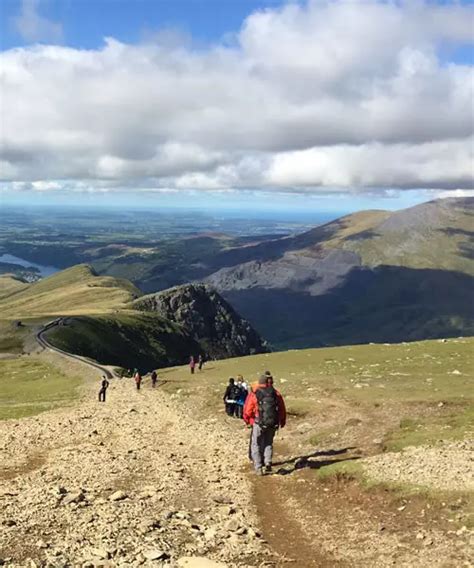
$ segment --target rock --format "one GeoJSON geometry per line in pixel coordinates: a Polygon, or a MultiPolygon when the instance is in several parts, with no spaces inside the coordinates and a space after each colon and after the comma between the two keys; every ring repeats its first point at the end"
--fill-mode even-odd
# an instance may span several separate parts
{"type": "Polygon", "coordinates": [[[223,563],[214,561],[209,559],[205,557],[198,557],[195,556],[191,557],[182,557],[178,559],[177,564],[178,568],[228,568],[228,565],[223,563]]]}
{"type": "Polygon", "coordinates": [[[171,556],[170,555],[164,551],[157,549],[153,549],[155,550],[144,551],[143,556],[148,560],[163,560],[167,559],[171,556]]]}
{"type": "Polygon", "coordinates": [[[109,500],[114,502],[123,500],[128,498],[128,496],[124,491],[120,490],[118,490],[109,496],[109,500]]]}
{"type": "Polygon", "coordinates": [[[102,559],[107,559],[110,557],[110,553],[106,550],[102,548],[91,548],[90,550],[90,554],[95,557],[102,559]]]}
{"type": "Polygon", "coordinates": [[[421,532],[418,532],[416,535],[416,539],[418,540],[422,540],[425,539],[425,534],[421,532]]]}
{"type": "Polygon", "coordinates": [[[240,527],[240,524],[238,519],[236,518],[232,518],[225,522],[225,528],[229,531],[233,532],[237,531],[240,527]]]}
{"type": "Polygon", "coordinates": [[[48,548],[48,544],[43,541],[41,539],[36,542],[36,546],[41,549],[45,549],[48,548]]]}
{"type": "Polygon", "coordinates": [[[363,421],[357,418],[351,418],[346,421],[345,425],[350,427],[351,426],[359,426],[362,422],[363,421]]]}
{"type": "Polygon", "coordinates": [[[74,503],[78,503],[82,501],[84,501],[85,497],[83,492],[82,491],[78,491],[76,492],[70,493],[65,496],[62,501],[62,503],[66,505],[74,503]]]}
{"type": "Polygon", "coordinates": [[[241,318],[228,302],[214,290],[202,284],[189,284],[179,286],[137,299],[133,304],[134,309],[147,312],[156,312],[167,319],[182,326],[195,341],[202,342],[206,345],[205,351],[211,358],[218,357],[229,357],[268,352],[268,347],[249,322],[241,318]]]}
{"type": "Polygon", "coordinates": [[[217,529],[214,527],[208,527],[204,532],[204,536],[205,540],[210,541],[214,540],[216,538],[217,534],[217,529]]]}

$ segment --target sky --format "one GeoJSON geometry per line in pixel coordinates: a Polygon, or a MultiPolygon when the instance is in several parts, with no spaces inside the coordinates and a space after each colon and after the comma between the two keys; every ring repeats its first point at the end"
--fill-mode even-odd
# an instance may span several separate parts
{"type": "Polygon", "coordinates": [[[473,194],[474,6],[472,1],[309,0],[305,1],[250,0],[0,0],[0,203],[82,203],[196,205],[207,208],[352,210],[371,207],[396,209],[434,198],[473,194]]]}

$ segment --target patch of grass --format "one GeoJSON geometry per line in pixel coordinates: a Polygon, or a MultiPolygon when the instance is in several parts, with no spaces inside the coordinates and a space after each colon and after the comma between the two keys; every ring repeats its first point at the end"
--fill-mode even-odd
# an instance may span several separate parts
{"type": "Polygon", "coordinates": [[[40,412],[61,406],[68,405],[76,399],[81,382],[80,378],[67,376],[51,365],[34,358],[30,357],[10,360],[0,360],[0,419],[19,418],[36,414],[40,412]]]}
{"type": "Polygon", "coordinates": [[[312,409],[312,403],[306,399],[291,398],[287,400],[286,405],[287,414],[291,417],[291,416],[300,418],[307,416],[312,409]]]}
{"type": "Polygon", "coordinates": [[[0,299],[5,298],[23,290],[29,286],[25,283],[11,274],[6,274],[1,276],[0,277],[0,299]]]}
{"type": "Polygon", "coordinates": [[[26,332],[26,327],[15,327],[14,323],[9,321],[0,321],[0,353],[10,353],[14,354],[21,353],[23,349],[26,332]]]}
{"type": "Polygon", "coordinates": [[[362,464],[357,460],[347,460],[345,461],[339,461],[329,465],[316,469],[315,473],[320,481],[328,480],[334,478],[339,478],[343,477],[349,479],[356,479],[361,482],[365,480],[363,468],[362,464]]]}
{"type": "Polygon", "coordinates": [[[460,440],[468,437],[474,433],[474,405],[453,405],[450,409],[417,419],[409,418],[402,419],[399,429],[392,431],[386,436],[384,444],[386,448],[391,451],[398,451],[408,446],[412,446],[435,443],[440,440],[460,440]]]}

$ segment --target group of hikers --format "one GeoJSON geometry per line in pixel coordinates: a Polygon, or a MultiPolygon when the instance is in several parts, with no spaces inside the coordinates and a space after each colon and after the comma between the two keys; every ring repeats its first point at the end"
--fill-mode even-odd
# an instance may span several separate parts
{"type": "MultiPolygon", "coordinates": [[[[249,445],[249,457],[253,464],[257,475],[264,475],[272,472],[273,443],[276,432],[286,424],[286,412],[284,400],[280,392],[274,388],[274,380],[270,371],[266,371],[254,384],[250,385],[245,381],[242,375],[237,375],[236,379],[230,378],[223,397],[226,412],[228,416],[242,419],[251,430],[249,445]]],[[[99,393],[99,402],[106,402],[106,392],[110,384],[105,374],[102,378],[99,393]]],[[[133,377],[136,389],[140,390],[143,378],[137,368],[128,373],[133,377]]],[[[152,389],[156,387],[158,380],[157,371],[152,371],[150,376],[152,389]]],[[[204,363],[204,358],[201,354],[197,360],[198,369],[202,370],[204,363]]],[[[191,373],[194,374],[196,359],[191,355],[190,360],[191,373]]]]}
{"type": "Polygon", "coordinates": [[[190,355],[189,364],[191,374],[194,374],[196,366],[197,366],[199,371],[202,371],[205,361],[205,357],[201,354],[200,353],[197,359],[194,355],[190,355]]]}
{"type": "Polygon", "coordinates": [[[270,371],[266,371],[259,379],[257,383],[250,386],[246,383],[241,375],[237,375],[237,380],[230,378],[223,398],[227,415],[242,418],[251,430],[249,446],[249,457],[253,464],[257,475],[264,475],[272,472],[273,444],[274,438],[278,429],[286,426],[286,410],[284,400],[280,392],[274,388],[274,380],[270,371]]]}
{"type": "MultiPolygon", "coordinates": [[[[106,376],[103,374],[101,381],[101,385],[99,390],[98,397],[99,402],[106,402],[106,392],[110,384],[106,376]]],[[[141,374],[137,369],[132,370],[134,371],[129,371],[129,376],[133,377],[135,384],[137,390],[140,390],[143,379],[141,374]]],[[[150,376],[152,389],[156,387],[158,381],[158,377],[157,373],[154,369],[150,376]]]]}

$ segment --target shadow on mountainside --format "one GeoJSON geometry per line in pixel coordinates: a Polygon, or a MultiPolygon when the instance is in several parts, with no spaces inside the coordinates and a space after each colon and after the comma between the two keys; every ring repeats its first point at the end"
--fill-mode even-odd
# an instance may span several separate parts
{"type": "Polygon", "coordinates": [[[210,260],[208,265],[209,269],[209,273],[222,268],[235,266],[252,261],[273,261],[282,257],[286,252],[294,250],[299,250],[316,246],[325,242],[350,225],[350,219],[343,218],[315,228],[302,234],[290,237],[285,237],[257,244],[257,245],[227,250],[220,253],[210,260]]]}
{"type": "Polygon", "coordinates": [[[460,256],[470,259],[474,259],[474,231],[467,230],[459,228],[454,228],[450,227],[445,229],[440,229],[440,231],[449,236],[458,236],[465,237],[467,240],[458,244],[458,249],[460,256]]]}
{"type": "Polygon", "coordinates": [[[427,269],[416,269],[392,266],[380,266],[373,269],[358,266],[350,271],[342,284],[334,288],[328,293],[317,296],[302,292],[274,289],[257,288],[229,291],[223,294],[239,313],[249,320],[261,334],[277,348],[298,348],[349,344],[395,342],[474,334],[474,278],[461,272],[427,269]]]}

